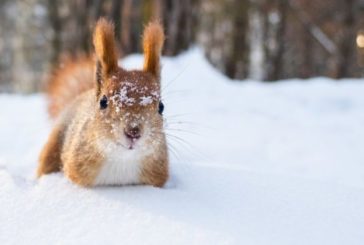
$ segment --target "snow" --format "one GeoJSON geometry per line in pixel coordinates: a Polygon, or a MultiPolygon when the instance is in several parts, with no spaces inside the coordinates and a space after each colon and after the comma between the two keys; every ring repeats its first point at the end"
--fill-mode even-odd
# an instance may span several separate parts
{"type": "MultiPolygon", "coordinates": [[[[60,174],[54,174],[35,180],[37,157],[51,127],[45,111],[45,101],[43,95],[0,95],[1,108],[0,115],[0,244],[229,244],[362,244],[364,239],[364,83],[360,80],[333,81],[325,78],[316,78],[308,81],[292,80],[272,84],[249,81],[244,82],[230,81],[212,68],[204,59],[200,49],[193,49],[178,58],[163,58],[163,86],[162,97],[165,107],[168,139],[171,146],[171,178],[166,187],[162,189],[145,186],[82,188],[72,184],[60,174]]],[[[139,55],[126,57],[123,63],[128,68],[141,67],[143,58],[139,55]]]]}
{"type": "Polygon", "coordinates": [[[140,99],[140,103],[138,104],[145,106],[151,104],[153,102],[153,98],[150,96],[141,96],[140,99]]]}

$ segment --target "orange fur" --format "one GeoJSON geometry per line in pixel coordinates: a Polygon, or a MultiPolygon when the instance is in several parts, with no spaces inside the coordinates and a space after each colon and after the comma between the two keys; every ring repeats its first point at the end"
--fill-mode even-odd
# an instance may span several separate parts
{"type": "Polygon", "coordinates": [[[57,117],[56,124],[40,156],[37,176],[63,170],[66,176],[75,183],[84,186],[91,186],[104,183],[117,184],[148,184],[160,187],[164,185],[168,178],[168,155],[165,136],[163,129],[163,118],[158,112],[158,106],[160,99],[159,66],[159,59],[164,37],[162,28],[155,23],[148,25],[144,34],[145,59],[144,70],[127,71],[117,66],[117,56],[114,38],[113,25],[102,18],[97,24],[94,35],[94,43],[96,55],[96,77],[92,65],[91,59],[80,60],[68,64],[62,69],[55,73],[48,91],[51,100],[50,107],[50,114],[57,117]],[[129,139],[125,131],[136,125],[139,129],[142,137],[136,141],[129,139]],[[125,177],[126,181],[115,176],[115,167],[125,177]],[[107,98],[107,108],[101,108],[100,104],[103,98],[107,98]],[[145,104],[140,102],[142,98],[151,98],[150,103],[145,104]],[[105,181],[105,177],[111,176],[117,180],[105,181]],[[129,167],[126,171],[122,173],[124,167],[129,167]],[[125,100],[124,95],[131,100],[125,100]],[[131,145],[126,149],[125,144],[131,145]]]}
{"type": "Polygon", "coordinates": [[[102,69],[104,75],[108,75],[113,71],[114,71],[118,68],[117,61],[117,53],[115,41],[114,36],[114,25],[102,17],[97,23],[95,31],[93,36],[93,40],[97,57],[97,58],[101,63],[102,69]]]}
{"type": "Polygon", "coordinates": [[[60,161],[59,161],[61,153],[61,149],[60,149],[59,145],[62,145],[63,140],[61,135],[64,129],[62,129],[60,125],[56,127],[55,127],[49,137],[48,143],[46,145],[43,149],[40,155],[39,160],[40,163],[37,170],[37,176],[39,177],[43,174],[47,174],[60,171],[61,169],[60,161]]]}
{"type": "Polygon", "coordinates": [[[145,57],[144,60],[144,71],[150,72],[150,73],[159,78],[160,76],[160,56],[165,37],[162,26],[157,22],[150,22],[146,27],[143,34],[143,49],[145,57]]]}
{"type": "Polygon", "coordinates": [[[61,66],[53,72],[53,74],[49,77],[46,90],[49,101],[48,108],[49,115],[54,119],[58,116],[60,112],[80,94],[94,87],[94,62],[93,58],[89,57],[82,56],[73,61],[69,58],[64,58],[61,62],[61,66]]]}

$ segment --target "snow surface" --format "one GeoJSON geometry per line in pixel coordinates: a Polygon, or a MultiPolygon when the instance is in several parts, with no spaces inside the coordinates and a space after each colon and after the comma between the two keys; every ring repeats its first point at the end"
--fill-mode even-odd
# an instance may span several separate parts
{"type": "MultiPolygon", "coordinates": [[[[49,175],[38,181],[34,178],[38,155],[51,127],[45,112],[45,101],[43,96],[0,95],[0,226],[0,244],[270,244],[364,244],[364,83],[359,80],[334,81],[322,78],[307,81],[293,80],[272,84],[249,81],[242,83],[230,81],[209,66],[199,49],[192,50],[176,58],[164,58],[163,63],[163,93],[171,154],[171,178],[166,188],[160,189],[148,186],[106,187],[88,189],[75,186],[60,174],[49,175]]],[[[141,55],[132,55],[123,61],[126,67],[141,67],[142,59],[141,55]]]]}

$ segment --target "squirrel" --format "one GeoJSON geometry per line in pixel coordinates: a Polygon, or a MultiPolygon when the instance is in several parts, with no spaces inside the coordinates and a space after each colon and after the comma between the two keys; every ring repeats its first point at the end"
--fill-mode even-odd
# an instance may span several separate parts
{"type": "Polygon", "coordinates": [[[169,163],[166,138],[163,127],[163,112],[164,106],[161,100],[160,67],[160,57],[165,37],[162,26],[157,22],[151,22],[145,27],[143,36],[144,65],[142,70],[132,70],[128,71],[118,66],[118,57],[114,34],[114,24],[101,17],[97,23],[93,34],[96,62],[86,59],[67,65],[55,73],[48,91],[51,102],[49,109],[51,116],[56,117],[55,124],[44,147],[41,152],[37,172],[37,177],[54,172],[63,171],[64,175],[76,184],[87,187],[102,185],[121,185],[144,184],[162,188],[169,177],[169,163]]]}

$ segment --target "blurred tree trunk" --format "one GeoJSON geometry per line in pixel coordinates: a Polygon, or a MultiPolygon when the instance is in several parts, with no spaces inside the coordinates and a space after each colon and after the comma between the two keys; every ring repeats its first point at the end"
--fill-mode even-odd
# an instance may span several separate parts
{"type": "Polygon", "coordinates": [[[130,36],[131,30],[130,31],[131,26],[130,22],[131,22],[132,0],[125,0],[123,1],[122,10],[121,25],[121,29],[119,30],[121,34],[121,48],[122,52],[126,54],[132,52],[130,36]]]}
{"type": "Polygon", "coordinates": [[[184,50],[188,48],[194,36],[194,32],[195,14],[196,5],[197,1],[190,0],[180,1],[167,0],[163,1],[161,17],[164,25],[167,38],[166,41],[164,53],[167,55],[175,55],[184,50]]]}
{"type": "Polygon", "coordinates": [[[350,68],[353,58],[353,54],[356,49],[355,42],[356,35],[355,26],[355,21],[357,5],[356,5],[354,0],[346,0],[342,2],[344,3],[342,14],[342,21],[343,29],[339,38],[338,45],[338,49],[337,66],[336,71],[334,76],[337,78],[350,77],[350,71],[349,73],[350,68]]]}
{"type": "Polygon", "coordinates": [[[286,18],[287,14],[287,1],[285,0],[280,0],[277,4],[277,12],[279,16],[279,20],[277,28],[277,32],[276,36],[277,40],[277,46],[276,51],[272,58],[273,69],[272,73],[268,75],[268,79],[271,80],[277,80],[281,78],[282,77],[283,67],[283,56],[285,41],[286,18]]]}
{"type": "Polygon", "coordinates": [[[248,58],[250,50],[249,49],[247,33],[248,35],[248,18],[249,2],[239,1],[235,1],[235,5],[232,9],[232,28],[230,49],[229,53],[230,53],[226,63],[226,73],[229,77],[234,78],[247,78],[248,74],[248,58]]]}
{"type": "MultiPolygon", "coordinates": [[[[112,3],[112,9],[111,18],[114,22],[116,32],[115,30],[115,34],[116,38],[118,41],[119,44],[121,40],[121,24],[122,8],[123,0],[113,0],[112,3]]],[[[120,46],[119,47],[120,49],[120,46]]]]}
{"type": "Polygon", "coordinates": [[[248,19],[250,6],[250,0],[233,0],[225,1],[209,0],[201,2],[200,17],[199,42],[204,48],[206,56],[210,62],[228,76],[232,78],[242,79],[248,77],[249,63],[249,56],[250,52],[249,47],[249,39],[248,35],[249,25],[248,19]]]}
{"type": "Polygon", "coordinates": [[[123,55],[142,51],[141,36],[145,24],[152,19],[160,19],[165,29],[166,37],[164,55],[176,55],[196,43],[202,47],[207,58],[212,65],[231,78],[242,79],[251,77],[270,81],[295,77],[329,76],[336,78],[360,76],[364,74],[364,47],[357,46],[355,42],[358,33],[364,34],[364,0],[323,0],[319,1],[305,0],[197,0],[76,0],[72,1],[44,0],[1,0],[0,5],[0,52],[3,56],[0,60],[0,91],[14,91],[29,92],[39,90],[45,74],[48,74],[51,66],[58,63],[60,55],[66,54],[72,57],[82,54],[89,54],[93,52],[92,41],[92,33],[95,23],[101,15],[115,22],[116,40],[123,55]]]}
{"type": "Polygon", "coordinates": [[[46,2],[37,0],[25,0],[23,1],[17,1],[10,3],[12,6],[10,18],[16,18],[15,25],[15,34],[13,40],[11,40],[13,52],[11,66],[9,67],[12,74],[12,78],[13,90],[27,93],[39,90],[42,86],[43,70],[47,69],[48,64],[43,61],[51,59],[51,46],[48,41],[47,38],[50,28],[47,22],[47,11],[45,7],[46,2]]]}
{"type": "Polygon", "coordinates": [[[283,71],[284,67],[283,61],[283,57],[285,49],[286,37],[286,21],[287,17],[288,5],[287,0],[266,0],[262,8],[265,17],[264,22],[265,43],[264,47],[266,62],[266,71],[265,80],[272,81],[276,80],[283,77],[283,71]]]}
{"type": "Polygon", "coordinates": [[[312,66],[312,61],[313,57],[312,52],[313,49],[312,40],[311,36],[305,31],[302,36],[303,48],[303,63],[301,73],[301,77],[304,78],[309,78],[311,73],[313,73],[312,66]]]}
{"type": "Polygon", "coordinates": [[[52,53],[50,62],[54,65],[58,62],[59,55],[61,51],[61,36],[60,36],[62,29],[62,25],[59,13],[58,1],[51,0],[47,0],[47,5],[49,13],[49,19],[52,30],[53,37],[51,38],[52,48],[52,53]]]}

